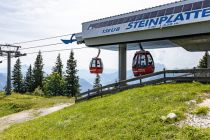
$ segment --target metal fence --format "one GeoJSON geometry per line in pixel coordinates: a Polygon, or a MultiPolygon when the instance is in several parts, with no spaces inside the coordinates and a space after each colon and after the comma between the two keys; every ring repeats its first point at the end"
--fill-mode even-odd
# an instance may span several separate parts
{"type": "Polygon", "coordinates": [[[117,93],[117,92],[129,89],[143,86],[148,85],[161,84],[165,83],[180,82],[192,82],[194,81],[206,83],[210,83],[210,69],[198,69],[194,68],[195,69],[170,70],[165,70],[158,72],[142,76],[137,77],[130,79],[118,82],[90,90],[87,91],[80,94],[76,96],[76,102],[81,102],[79,101],[87,100],[98,96],[102,96],[101,97],[106,94],[110,94],[117,93]]]}

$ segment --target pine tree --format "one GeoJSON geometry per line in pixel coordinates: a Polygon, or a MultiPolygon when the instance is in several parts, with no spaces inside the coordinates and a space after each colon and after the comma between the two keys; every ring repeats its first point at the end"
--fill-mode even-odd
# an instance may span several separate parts
{"type": "Polygon", "coordinates": [[[37,56],[36,59],[36,60],[34,64],[32,75],[33,79],[33,90],[34,90],[38,87],[42,88],[43,86],[43,81],[44,77],[43,74],[44,76],[43,67],[44,66],[42,57],[41,52],[40,50],[37,56]]]}
{"type": "Polygon", "coordinates": [[[198,68],[207,68],[207,67],[208,63],[207,65],[208,61],[208,52],[206,51],[203,57],[199,62],[198,68]]]}
{"type": "Polygon", "coordinates": [[[58,54],[55,65],[53,68],[53,72],[56,72],[60,75],[61,79],[63,75],[62,68],[63,70],[63,66],[60,54],[58,54]]]}
{"type": "Polygon", "coordinates": [[[93,87],[94,88],[99,88],[101,86],[100,81],[101,81],[100,76],[101,75],[97,74],[95,80],[93,87]]]}
{"type": "Polygon", "coordinates": [[[32,70],[32,66],[30,65],[27,71],[26,76],[24,82],[25,93],[26,92],[33,92],[33,83],[32,70]]]}
{"type": "Polygon", "coordinates": [[[66,92],[67,96],[74,96],[78,94],[79,92],[79,77],[77,75],[78,70],[76,69],[77,63],[75,59],[74,58],[74,53],[75,52],[71,51],[69,59],[67,61],[66,77],[65,79],[66,81],[67,86],[66,84],[67,91],[66,92]]]}
{"type": "Polygon", "coordinates": [[[12,81],[13,87],[15,92],[22,93],[23,93],[23,81],[22,77],[23,78],[21,70],[21,62],[19,58],[18,58],[14,66],[14,68],[12,72],[12,81]]]}

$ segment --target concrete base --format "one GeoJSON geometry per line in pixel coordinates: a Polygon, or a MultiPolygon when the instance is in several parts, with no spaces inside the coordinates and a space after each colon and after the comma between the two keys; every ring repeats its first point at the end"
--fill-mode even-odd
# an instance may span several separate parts
{"type": "Polygon", "coordinates": [[[119,44],[119,81],[126,80],[126,63],[127,57],[126,53],[127,49],[127,45],[125,44],[119,44]]]}

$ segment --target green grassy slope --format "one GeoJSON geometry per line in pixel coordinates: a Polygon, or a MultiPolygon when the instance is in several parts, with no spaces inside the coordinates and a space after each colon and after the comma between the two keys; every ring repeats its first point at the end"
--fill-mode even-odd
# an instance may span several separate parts
{"type": "Polygon", "coordinates": [[[54,104],[61,103],[69,102],[70,100],[69,98],[65,97],[56,97],[48,98],[36,96],[27,95],[15,94],[14,93],[10,96],[5,96],[5,94],[1,93],[0,94],[0,117],[8,115],[14,113],[29,109],[34,108],[39,108],[51,106],[54,104]]]}
{"type": "Polygon", "coordinates": [[[193,139],[197,140],[204,139],[208,139],[210,136],[210,129],[198,129],[191,127],[180,128],[174,125],[173,122],[164,122],[160,120],[160,117],[169,113],[174,112],[178,114],[178,120],[184,119],[184,113],[189,111],[189,106],[184,102],[194,99],[201,101],[204,94],[210,92],[210,86],[196,83],[192,84],[175,84],[151,86],[129,90],[117,94],[80,103],[55,113],[35,120],[13,126],[4,132],[1,136],[4,139],[58,139],[65,140],[83,139],[85,140],[90,139],[94,140],[101,139],[117,139],[121,140],[126,139],[155,139],[184,139],[182,140],[193,139]]]}

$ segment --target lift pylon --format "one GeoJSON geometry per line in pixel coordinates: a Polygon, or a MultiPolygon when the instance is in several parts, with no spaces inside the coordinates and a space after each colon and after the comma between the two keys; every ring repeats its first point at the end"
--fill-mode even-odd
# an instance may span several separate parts
{"type": "Polygon", "coordinates": [[[21,48],[21,46],[17,46],[8,44],[0,44],[0,57],[2,56],[6,56],[7,58],[7,82],[6,91],[6,95],[11,95],[11,58],[15,57],[15,58],[23,56],[26,56],[25,52],[24,54],[20,53],[19,48],[21,48]]]}

